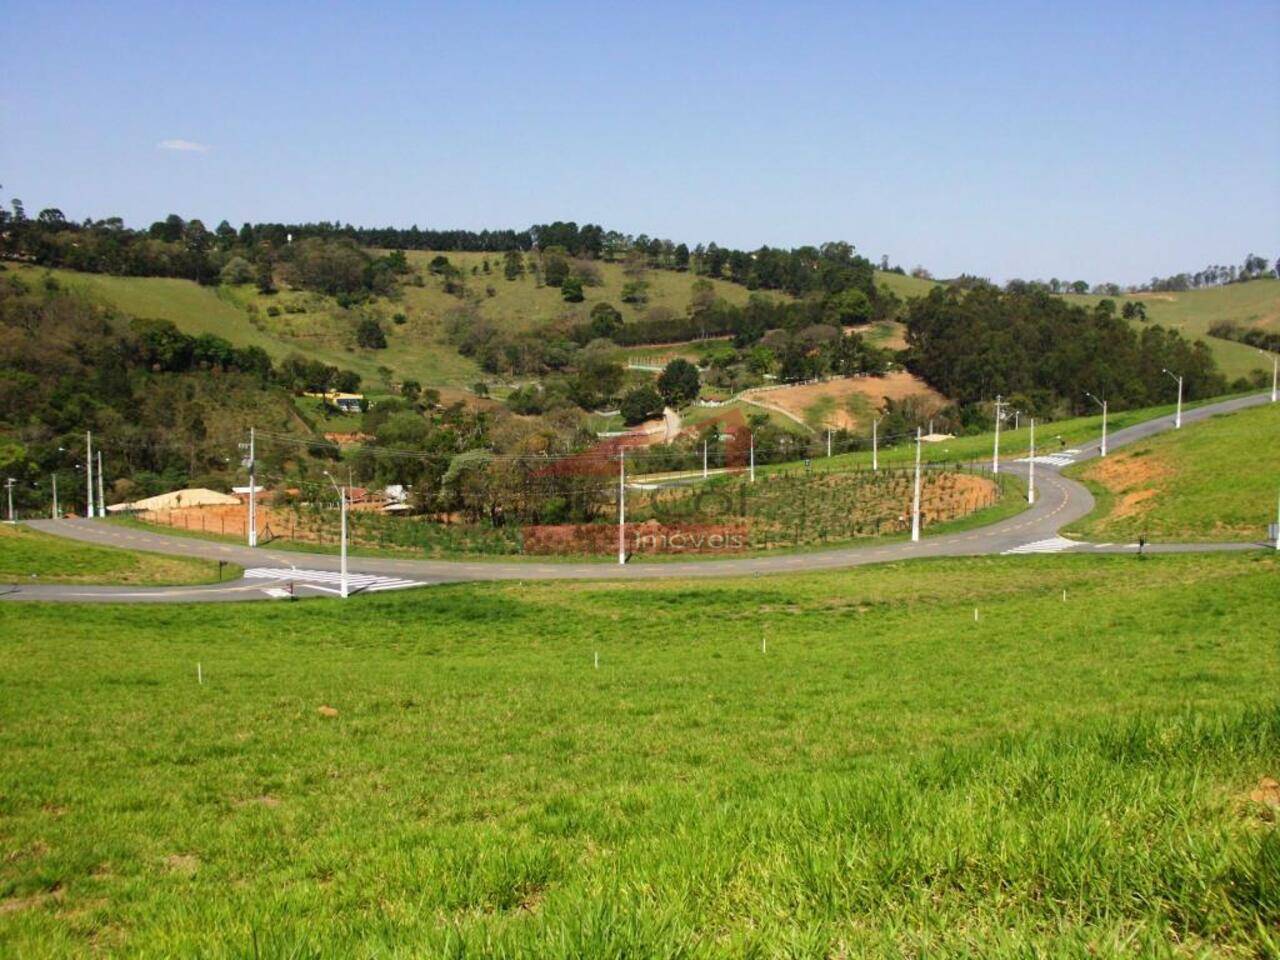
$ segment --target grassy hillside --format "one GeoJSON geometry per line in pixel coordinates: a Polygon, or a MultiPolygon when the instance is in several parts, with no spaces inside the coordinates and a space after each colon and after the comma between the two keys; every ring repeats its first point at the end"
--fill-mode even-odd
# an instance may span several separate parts
{"type": "MultiPolygon", "coordinates": [[[[219,568],[215,562],[87,545],[19,526],[6,525],[0,525],[0,582],[31,582],[152,585],[209,583],[219,579],[219,568]]],[[[228,566],[223,569],[221,578],[232,579],[239,575],[240,567],[228,566]]]]}
{"type": "Polygon", "coordinates": [[[904,300],[910,297],[926,295],[931,289],[938,285],[936,281],[918,278],[912,276],[876,270],[875,275],[875,284],[884,285],[904,300]]]}
{"type": "Polygon", "coordinates": [[[143,956],[501,955],[505,957],[971,955],[1161,955],[1188,947],[1206,955],[1265,955],[1280,908],[1275,809],[1248,796],[1280,756],[1279,663],[1273,653],[1274,557],[1179,557],[1153,559],[1074,557],[951,560],[828,574],[701,583],[442,586],[399,596],[199,609],[0,606],[0,765],[7,855],[0,860],[0,953],[29,958],[116,953],[143,956]]]}
{"type": "MultiPolygon", "coordinates": [[[[440,281],[425,271],[434,253],[409,252],[409,261],[422,269],[427,280],[423,287],[405,286],[401,300],[381,299],[346,310],[332,298],[283,286],[280,293],[264,297],[251,284],[237,287],[201,287],[190,281],[144,277],[117,277],[14,265],[10,268],[35,287],[48,272],[64,287],[76,289],[134,316],[168,319],[190,334],[214,333],[239,346],[259,345],[277,360],[294,351],[361,374],[367,388],[384,390],[392,380],[415,379],[427,386],[467,386],[482,378],[477,366],[445,341],[445,321],[450,312],[471,303],[481,316],[504,328],[526,330],[557,319],[586,320],[592,305],[602,300],[612,302],[631,320],[658,306],[683,315],[690,297],[691,275],[659,270],[645,271],[649,300],[641,308],[621,304],[621,288],[628,279],[621,264],[597,263],[603,285],[586,288],[584,303],[565,303],[559,288],[539,286],[531,275],[510,282],[503,279],[501,257],[493,254],[448,253],[451,262],[463,272],[467,293],[463,298],[444,292],[440,281]],[[355,345],[355,326],[366,314],[379,318],[388,340],[387,350],[366,350],[355,345]],[[471,275],[488,258],[492,273],[471,275]]],[[[726,281],[713,281],[717,294],[734,303],[745,303],[750,291],[726,281]]]]}
{"type": "MultiPolygon", "coordinates": [[[[1262,368],[1270,370],[1270,361],[1253,348],[1243,344],[1208,336],[1208,329],[1217,322],[1230,321],[1244,326],[1272,330],[1280,330],[1280,279],[1263,279],[1254,281],[1186,292],[1124,295],[1114,299],[1119,303],[1129,300],[1141,301],[1145,305],[1149,323],[1157,323],[1180,330],[1191,339],[1203,338],[1211,347],[1220,366],[1229,379],[1248,375],[1252,370],[1262,368]]],[[[1069,302],[1092,305],[1105,298],[1097,296],[1071,296],[1065,297],[1069,302]]]]}
{"type": "Polygon", "coordinates": [[[1280,491],[1280,405],[1271,405],[1215,417],[1160,436],[1072,469],[1068,473],[1089,483],[1098,498],[1098,510],[1072,528],[1073,532],[1095,539],[1132,540],[1143,534],[1156,541],[1256,541],[1265,536],[1267,523],[1275,522],[1280,491]]]}

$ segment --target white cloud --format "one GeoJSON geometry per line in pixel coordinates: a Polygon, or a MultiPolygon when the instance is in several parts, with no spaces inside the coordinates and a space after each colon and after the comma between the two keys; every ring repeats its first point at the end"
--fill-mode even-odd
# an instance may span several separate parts
{"type": "Polygon", "coordinates": [[[157,149],[185,152],[206,152],[210,149],[208,145],[199,142],[183,139],[166,139],[161,141],[157,145],[157,149]]]}

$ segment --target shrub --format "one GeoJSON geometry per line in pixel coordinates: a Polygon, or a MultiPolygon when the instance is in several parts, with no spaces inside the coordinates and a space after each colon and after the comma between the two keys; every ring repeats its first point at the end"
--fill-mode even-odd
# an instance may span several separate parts
{"type": "Polygon", "coordinates": [[[385,335],[378,321],[373,318],[364,318],[359,323],[356,330],[356,341],[359,346],[368,349],[385,349],[387,345],[385,335]]]}
{"type": "Polygon", "coordinates": [[[644,421],[662,412],[663,404],[663,398],[653,386],[646,384],[629,391],[623,398],[620,405],[620,411],[625,423],[629,425],[633,425],[644,421]]]}

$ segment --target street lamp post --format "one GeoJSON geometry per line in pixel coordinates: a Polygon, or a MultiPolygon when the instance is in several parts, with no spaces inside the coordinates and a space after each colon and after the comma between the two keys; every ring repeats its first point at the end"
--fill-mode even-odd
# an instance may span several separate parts
{"type": "Polygon", "coordinates": [[[1168,375],[1176,381],[1178,389],[1177,398],[1177,402],[1174,425],[1176,429],[1180,429],[1182,422],[1183,384],[1184,377],[1174,374],[1166,368],[1162,372],[1168,375]]]}
{"type": "MultiPolygon", "coordinates": [[[[1280,353],[1272,353],[1271,355],[1273,362],[1273,379],[1271,391],[1271,403],[1277,402],[1278,396],[1278,384],[1280,384],[1280,353]]],[[[1267,355],[1267,351],[1260,351],[1263,355],[1267,355]]]]}
{"type": "Polygon", "coordinates": [[[1102,426],[1100,450],[1100,455],[1103,457],[1107,456],[1107,425],[1108,405],[1107,401],[1099,399],[1091,393],[1086,391],[1086,395],[1102,408],[1102,426]]]}
{"type": "Polygon", "coordinates": [[[91,438],[91,432],[86,432],[86,479],[87,493],[86,518],[92,519],[94,515],[93,457],[91,438]]]}
{"type": "Polygon", "coordinates": [[[6,481],[8,497],[8,522],[11,524],[15,523],[13,496],[13,488],[16,480],[10,476],[6,481]]]}
{"type": "Polygon", "coordinates": [[[97,452],[97,483],[98,501],[97,516],[100,518],[105,517],[105,508],[102,454],[100,448],[97,452]]]}
{"type": "Polygon", "coordinates": [[[1031,418],[1029,422],[1030,430],[1030,447],[1028,463],[1029,471],[1028,494],[1028,504],[1034,504],[1035,498],[1035,419],[1031,418]]]}
{"type": "Polygon", "coordinates": [[[344,489],[339,486],[336,481],[328,471],[324,471],[325,476],[329,478],[340,499],[340,596],[344,599],[348,597],[347,547],[347,498],[344,489]]]}
{"type": "Polygon", "coordinates": [[[755,466],[754,443],[754,430],[750,434],[750,452],[749,475],[749,481],[754,484],[755,478],[755,466]]]}
{"type": "Polygon", "coordinates": [[[920,538],[920,513],[921,491],[921,428],[917,427],[912,515],[912,525],[911,538],[912,542],[918,542],[920,538]]]}
{"type": "Polygon", "coordinates": [[[999,447],[1000,433],[1002,398],[998,395],[995,402],[995,429],[992,467],[993,473],[999,473],[999,447]]]}
{"type": "Polygon", "coordinates": [[[618,565],[625,565],[626,561],[625,516],[625,448],[619,446],[619,477],[618,500],[618,565]]]}
{"type": "Polygon", "coordinates": [[[57,475],[56,471],[51,474],[52,484],[52,500],[51,519],[57,519],[59,514],[58,504],[57,475]]]}
{"type": "Polygon", "coordinates": [[[878,472],[878,428],[879,418],[873,419],[873,435],[872,437],[873,447],[872,454],[873,452],[872,462],[873,472],[878,472]]]}

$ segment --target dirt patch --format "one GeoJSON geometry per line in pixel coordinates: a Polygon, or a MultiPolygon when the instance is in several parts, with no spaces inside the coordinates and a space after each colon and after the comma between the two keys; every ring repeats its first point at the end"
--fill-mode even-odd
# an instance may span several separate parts
{"type": "Polygon", "coordinates": [[[748,391],[743,397],[761,405],[777,409],[802,422],[807,410],[816,404],[831,404],[831,409],[822,416],[823,426],[852,429],[867,425],[874,414],[883,408],[885,399],[900,400],[910,397],[919,397],[930,407],[943,407],[946,400],[919,378],[900,370],[883,377],[853,377],[773,389],[748,391]]]}
{"type": "Polygon", "coordinates": [[[271,795],[261,795],[261,796],[239,800],[234,804],[238,807],[255,806],[260,806],[270,808],[278,807],[281,803],[280,799],[271,795]]]}
{"type": "Polygon", "coordinates": [[[324,717],[331,718],[337,717],[340,713],[337,709],[327,705],[321,705],[317,710],[318,714],[324,717]]]}
{"type": "Polygon", "coordinates": [[[173,854],[165,857],[165,864],[171,872],[184,875],[192,875],[198,870],[200,861],[198,857],[192,854],[173,854]]]}
{"type": "Polygon", "coordinates": [[[13,897],[0,899],[0,915],[18,912],[39,907],[47,903],[61,899],[63,892],[61,887],[56,887],[50,891],[23,897],[13,897]]]}
{"type": "Polygon", "coordinates": [[[1097,462],[1088,472],[1089,478],[1105,487],[1116,496],[1116,501],[1106,520],[1118,520],[1141,515],[1151,508],[1150,504],[1159,494],[1161,485],[1171,474],[1170,469],[1158,458],[1140,451],[1122,453],[1097,462]]]}
{"type": "Polygon", "coordinates": [[[1250,802],[1280,810],[1280,783],[1273,778],[1264,776],[1259,780],[1256,788],[1249,795],[1250,802]]]}

